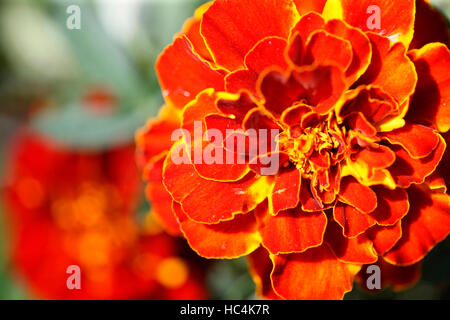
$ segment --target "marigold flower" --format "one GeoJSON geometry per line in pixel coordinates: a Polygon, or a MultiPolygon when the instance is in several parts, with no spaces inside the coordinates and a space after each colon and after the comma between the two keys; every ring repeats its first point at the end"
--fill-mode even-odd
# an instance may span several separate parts
{"type": "MultiPolygon", "coordinates": [[[[232,258],[248,256],[252,273],[260,295],[269,298],[305,299],[339,299],[351,290],[355,276],[365,264],[388,265],[383,284],[396,284],[395,278],[387,279],[398,268],[413,269],[436,244],[446,238],[450,231],[450,197],[447,193],[448,169],[442,160],[448,139],[440,135],[450,130],[450,59],[448,30],[443,18],[424,1],[348,0],[217,0],[201,6],[157,60],[156,68],[166,103],[157,119],[152,119],[136,136],[147,185],[147,194],[160,221],[173,234],[182,234],[199,255],[210,258],[232,258]],[[278,129],[277,147],[251,160],[248,140],[243,154],[223,143],[201,142],[202,151],[212,147],[216,153],[246,158],[245,163],[225,164],[196,163],[192,161],[191,146],[185,137],[173,143],[171,133],[179,127],[192,134],[195,121],[200,121],[203,129],[218,129],[227,139],[226,129],[278,129]],[[264,158],[276,152],[281,160],[278,173],[270,176],[263,176],[264,158]],[[378,29],[369,28],[367,8],[374,5],[380,9],[381,23],[378,29]],[[191,163],[175,164],[172,157],[181,150],[191,157],[191,163]]],[[[412,282],[418,273],[410,272],[412,282]]]]}
{"type": "Polygon", "coordinates": [[[179,242],[155,228],[150,220],[142,227],[137,224],[135,214],[140,192],[140,185],[138,171],[134,163],[135,152],[133,146],[120,146],[103,151],[74,151],[51,140],[24,130],[13,139],[11,153],[9,157],[8,184],[5,194],[8,206],[9,233],[11,240],[11,253],[14,270],[23,280],[33,297],[45,299],[202,299],[206,297],[202,275],[195,270],[193,262],[179,256],[183,248],[179,242]],[[80,267],[80,289],[69,288],[67,284],[70,274],[69,266],[80,267]]]}

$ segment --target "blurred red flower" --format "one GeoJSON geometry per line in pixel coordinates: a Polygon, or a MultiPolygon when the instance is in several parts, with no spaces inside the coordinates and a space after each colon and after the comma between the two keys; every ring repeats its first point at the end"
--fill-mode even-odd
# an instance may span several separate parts
{"type": "Polygon", "coordinates": [[[149,219],[143,228],[138,225],[136,213],[140,192],[140,180],[134,161],[134,148],[130,146],[120,146],[104,151],[75,151],[59,145],[50,139],[23,130],[12,142],[9,159],[8,186],[5,193],[9,211],[10,227],[8,231],[11,241],[11,253],[14,270],[23,280],[33,297],[43,299],[206,299],[203,277],[191,260],[181,256],[183,248],[181,243],[165,234],[149,219]],[[81,273],[81,289],[69,289],[66,283],[71,274],[66,272],[71,265],[79,266],[81,273]]]}
{"type": "MultiPolygon", "coordinates": [[[[450,130],[450,69],[449,33],[444,19],[424,1],[350,0],[217,0],[201,6],[173,42],[158,58],[156,69],[166,102],[157,119],[153,119],[136,135],[148,193],[158,218],[172,234],[182,234],[197,253],[207,258],[233,258],[249,255],[252,273],[261,295],[271,298],[306,299],[341,299],[352,287],[354,278],[363,265],[378,263],[394,268],[415,266],[439,242],[446,238],[450,231],[450,197],[447,193],[448,162],[442,162],[447,140],[440,134],[450,130]],[[226,137],[226,129],[278,129],[277,148],[250,160],[251,151],[244,149],[245,163],[225,164],[193,163],[190,144],[185,136],[174,144],[170,134],[181,127],[194,138],[194,121],[200,121],[203,130],[217,129],[226,137]],[[281,162],[278,173],[271,176],[261,175],[265,156],[276,152],[281,162]],[[370,6],[380,8],[380,26],[373,29],[368,23],[370,6]],[[191,158],[190,164],[175,164],[172,157],[181,151],[191,158]]],[[[236,149],[228,149],[226,144],[202,141],[201,150],[215,149],[216,154],[242,156],[236,149]]],[[[416,273],[411,273],[410,281],[417,279],[416,273]]]]}

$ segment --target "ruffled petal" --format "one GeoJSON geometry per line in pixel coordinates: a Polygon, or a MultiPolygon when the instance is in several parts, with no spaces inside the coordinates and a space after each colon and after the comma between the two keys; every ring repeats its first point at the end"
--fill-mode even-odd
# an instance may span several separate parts
{"type": "Polygon", "coordinates": [[[258,107],[258,106],[246,92],[242,92],[237,99],[226,99],[224,98],[217,101],[217,108],[225,114],[234,116],[237,122],[242,123],[242,122],[249,111],[258,107]]]}
{"type": "Polygon", "coordinates": [[[157,119],[153,119],[148,122],[145,127],[138,130],[136,134],[137,156],[137,160],[139,167],[144,167],[153,157],[157,156],[163,152],[167,152],[171,147],[173,143],[171,139],[172,132],[179,128],[179,123],[181,116],[180,111],[174,107],[169,105],[166,105],[161,108],[157,119]]]}
{"type": "Polygon", "coordinates": [[[287,66],[286,60],[284,54],[287,45],[287,41],[278,37],[269,37],[258,42],[255,46],[245,57],[245,63],[246,69],[234,71],[226,77],[226,87],[227,91],[236,93],[241,91],[244,89],[249,91],[255,96],[257,96],[256,86],[259,75],[262,72],[267,68],[276,67],[280,68],[281,70],[285,70],[287,66]]]}
{"type": "Polygon", "coordinates": [[[316,198],[313,194],[311,190],[311,185],[310,180],[303,179],[301,185],[299,198],[300,196],[300,202],[302,206],[302,210],[306,211],[307,212],[311,212],[320,211],[324,209],[324,205],[322,204],[321,200],[316,198]]]}
{"type": "Polygon", "coordinates": [[[267,37],[276,36],[287,39],[292,26],[296,23],[299,18],[296,8],[291,0],[277,0],[258,2],[251,0],[217,0],[206,12],[203,17],[201,31],[216,63],[231,72],[244,67],[244,58],[253,46],[261,40],[267,37]]]}
{"type": "Polygon", "coordinates": [[[285,253],[302,252],[310,248],[321,245],[327,223],[327,218],[323,212],[310,213],[302,211],[300,207],[281,212],[276,217],[269,214],[262,221],[263,225],[260,230],[264,247],[268,249],[273,254],[285,253]]]}
{"type": "Polygon", "coordinates": [[[402,229],[403,233],[402,237],[392,250],[385,255],[385,260],[392,264],[402,266],[411,265],[421,260],[436,244],[445,239],[450,232],[450,195],[439,193],[433,193],[425,187],[412,187],[408,189],[409,199],[411,206],[409,213],[402,221],[402,229]]]}
{"type": "Polygon", "coordinates": [[[382,226],[376,225],[369,229],[366,233],[370,240],[372,240],[375,249],[380,256],[385,254],[387,252],[392,249],[395,244],[401,239],[402,233],[401,223],[400,221],[395,224],[391,226],[382,226]]]}
{"type": "Polygon", "coordinates": [[[249,255],[248,254],[247,259],[249,266],[249,272],[253,279],[255,283],[256,287],[256,295],[263,298],[275,300],[280,298],[273,289],[272,284],[270,277],[273,267],[272,260],[271,262],[270,256],[266,249],[260,247],[249,255]]]}
{"type": "Polygon", "coordinates": [[[179,224],[172,210],[172,197],[167,191],[162,183],[162,174],[165,155],[158,160],[153,162],[154,163],[150,171],[149,182],[146,188],[146,193],[147,197],[151,203],[151,209],[156,219],[170,235],[176,236],[180,234],[179,224]]]}
{"type": "Polygon", "coordinates": [[[189,40],[192,44],[194,51],[198,53],[203,60],[212,61],[212,57],[200,32],[201,22],[203,15],[209,8],[213,3],[213,1],[210,1],[206,3],[197,8],[193,17],[186,20],[179,35],[185,35],[189,40]]]}
{"type": "Polygon", "coordinates": [[[277,215],[281,211],[296,207],[299,202],[299,194],[301,182],[301,178],[300,171],[294,167],[284,171],[280,172],[275,181],[273,189],[270,194],[269,199],[269,210],[272,215],[277,215]]]}
{"type": "Polygon", "coordinates": [[[378,257],[373,247],[372,241],[364,233],[354,238],[347,238],[342,235],[342,230],[336,222],[330,222],[327,227],[326,235],[325,236],[326,242],[339,260],[346,263],[367,264],[373,263],[377,261],[378,257]]]}
{"type": "Polygon", "coordinates": [[[156,70],[166,101],[181,109],[200,92],[208,88],[213,88],[219,91],[224,89],[224,72],[213,69],[209,63],[193,52],[191,42],[184,36],[175,39],[173,43],[165,49],[163,53],[160,55],[156,64],[156,70]]]}
{"type": "Polygon", "coordinates": [[[444,139],[440,136],[440,142],[434,151],[427,157],[420,159],[415,159],[410,156],[408,152],[401,147],[397,146],[391,146],[396,155],[396,162],[388,169],[395,181],[397,185],[403,188],[408,188],[413,183],[419,184],[424,182],[425,178],[431,174],[435,170],[443,156],[446,146],[444,139]]]}
{"type": "Polygon", "coordinates": [[[446,71],[450,70],[450,51],[445,45],[438,43],[432,43],[419,50],[412,50],[409,54],[416,67],[419,78],[416,90],[413,97],[407,116],[408,119],[422,123],[426,120],[426,124],[431,123],[441,132],[447,132],[450,128],[450,74],[446,71]]]}
{"type": "Polygon", "coordinates": [[[293,70],[288,76],[276,71],[270,72],[261,78],[258,90],[261,96],[265,98],[265,108],[276,117],[280,117],[284,110],[290,107],[296,102],[301,102],[306,100],[308,105],[312,106],[314,111],[320,114],[325,114],[338,102],[346,88],[342,72],[338,67],[332,66],[308,66],[293,70]]]}
{"type": "Polygon", "coordinates": [[[417,76],[414,65],[406,55],[406,50],[404,44],[398,43],[392,45],[387,38],[371,33],[368,34],[372,45],[372,59],[369,67],[364,75],[358,80],[357,84],[370,84],[378,86],[393,97],[399,104],[403,104],[414,92],[417,81],[417,76]]]}
{"type": "Polygon", "coordinates": [[[222,222],[214,225],[209,225],[195,222],[189,219],[184,213],[180,205],[173,202],[173,209],[180,223],[180,226],[183,233],[192,249],[197,252],[200,256],[208,258],[228,258],[226,259],[236,258],[247,255],[254,251],[260,244],[261,239],[258,233],[256,219],[252,213],[238,215],[231,221],[222,222]]]}
{"type": "Polygon", "coordinates": [[[377,196],[377,208],[369,215],[377,221],[377,224],[385,226],[390,226],[396,224],[400,220],[408,213],[409,209],[408,194],[404,189],[398,188],[394,190],[390,190],[382,186],[374,186],[373,189],[377,196]]]}
{"type": "Polygon", "coordinates": [[[369,38],[362,32],[358,29],[350,26],[340,20],[329,20],[324,28],[329,32],[343,39],[345,39],[351,44],[352,50],[352,60],[350,66],[346,70],[346,77],[349,83],[355,82],[367,69],[371,61],[372,52],[371,51],[371,44],[369,38]]]}
{"type": "Polygon", "coordinates": [[[369,187],[365,186],[361,184],[353,178],[349,176],[342,178],[340,188],[339,197],[341,201],[350,205],[354,207],[360,211],[364,213],[369,213],[375,210],[377,206],[377,198],[375,192],[369,187]]]}
{"type": "Polygon", "coordinates": [[[321,299],[332,300],[342,299],[345,293],[352,289],[354,276],[359,272],[360,266],[344,263],[338,260],[326,244],[319,247],[310,249],[303,253],[271,256],[274,266],[274,268],[271,276],[273,285],[276,292],[285,299],[308,300],[317,300],[321,299]]]}
{"type": "Polygon", "coordinates": [[[324,7],[327,0],[294,0],[294,2],[300,15],[303,15],[313,11],[313,12],[322,13],[324,7]]]}
{"type": "Polygon", "coordinates": [[[322,13],[326,19],[340,19],[345,21],[351,25],[365,31],[372,31],[389,38],[393,43],[398,42],[402,42],[407,49],[413,37],[415,16],[415,0],[401,0],[393,2],[389,0],[328,0],[322,13]],[[378,30],[376,24],[372,27],[369,20],[374,13],[374,11],[369,9],[376,5],[378,9],[375,13],[379,13],[380,17],[380,24],[378,30]]]}
{"type": "Polygon", "coordinates": [[[407,123],[404,127],[388,132],[381,134],[391,143],[400,145],[407,150],[411,157],[415,159],[423,158],[431,154],[431,152],[435,149],[439,142],[439,134],[435,133],[433,129],[420,125],[413,124],[407,123]]]}
{"type": "Polygon", "coordinates": [[[333,215],[336,222],[342,227],[344,235],[349,238],[353,238],[365,232],[369,228],[375,225],[376,221],[369,215],[362,213],[356,209],[351,206],[341,203],[337,203],[334,209],[333,215]]]}
{"type": "Polygon", "coordinates": [[[304,59],[304,64],[310,64],[315,63],[324,65],[329,64],[334,64],[339,66],[343,70],[347,70],[351,63],[353,58],[353,50],[350,42],[346,40],[331,34],[323,30],[319,30],[312,34],[307,44],[304,59]]]}
{"type": "Polygon", "coordinates": [[[367,147],[361,150],[361,151],[354,155],[354,161],[367,165],[369,169],[383,169],[388,167],[392,165],[395,161],[395,153],[390,149],[384,146],[378,145],[378,148],[371,147],[367,147]]]}
{"type": "Polygon", "coordinates": [[[177,159],[177,152],[187,153],[187,146],[183,141],[174,145],[164,163],[163,182],[175,201],[181,203],[183,210],[189,218],[197,222],[213,224],[218,222],[232,219],[236,214],[248,212],[252,210],[267,197],[270,189],[270,179],[266,177],[257,177],[253,174],[249,174],[242,180],[235,182],[220,182],[204,179],[200,177],[191,163],[174,163],[173,159],[177,159]]]}
{"type": "MultiPolygon", "coordinates": [[[[381,288],[384,289],[387,287],[391,287],[395,291],[400,291],[405,290],[413,286],[420,279],[421,275],[421,262],[410,266],[404,267],[400,267],[392,265],[381,259],[375,264],[380,267],[381,279],[381,288]]],[[[363,266],[360,272],[357,277],[359,283],[361,287],[370,291],[367,287],[367,278],[373,273],[367,271],[368,266],[363,266]]]]}

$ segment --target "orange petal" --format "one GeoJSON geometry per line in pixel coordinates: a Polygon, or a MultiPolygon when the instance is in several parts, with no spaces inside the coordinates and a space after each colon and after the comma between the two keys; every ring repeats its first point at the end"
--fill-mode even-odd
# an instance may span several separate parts
{"type": "Polygon", "coordinates": [[[324,205],[322,203],[320,199],[315,198],[311,190],[311,185],[310,180],[304,179],[301,184],[300,191],[300,195],[299,195],[301,206],[302,204],[302,209],[307,212],[311,212],[320,211],[324,209],[324,205]]]}
{"type": "Polygon", "coordinates": [[[162,174],[165,157],[160,157],[159,160],[154,162],[149,179],[150,181],[146,188],[146,194],[148,198],[152,203],[151,206],[152,212],[155,216],[155,217],[168,233],[172,235],[179,235],[180,231],[178,222],[172,210],[172,197],[167,191],[162,183],[162,174]]]}
{"type": "Polygon", "coordinates": [[[178,221],[172,211],[172,198],[170,195],[161,183],[149,183],[146,188],[146,194],[148,198],[151,203],[152,213],[154,214],[155,218],[160,224],[170,235],[175,236],[179,235],[180,233],[178,221]]]}
{"type": "Polygon", "coordinates": [[[407,49],[412,39],[414,31],[415,5],[415,0],[401,0],[394,3],[389,0],[328,0],[323,11],[323,16],[327,19],[341,19],[353,26],[365,31],[371,31],[387,37],[394,43],[400,41],[407,49]],[[380,17],[380,26],[371,26],[369,19],[373,15],[373,11],[367,10],[372,6],[378,6],[380,17]]]}
{"type": "Polygon", "coordinates": [[[404,45],[400,43],[392,45],[387,38],[379,36],[370,32],[368,35],[371,41],[372,47],[372,59],[369,67],[364,75],[358,80],[358,84],[370,84],[378,86],[393,97],[400,104],[404,103],[414,92],[417,81],[417,75],[413,64],[406,55],[406,50],[404,45]]]}
{"type": "Polygon", "coordinates": [[[374,247],[379,255],[383,255],[387,252],[392,249],[395,244],[399,241],[402,235],[401,221],[398,221],[397,223],[391,226],[380,226],[376,225],[369,229],[366,233],[369,239],[373,241],[374,247]]]}
{"type": "Polygon", "coordinates": [[[315,12],[322,13],[324,7],[327,0],[294,0],[294,2],[300,15],[303,15],[308,13],[312,11],[315,12]]]}
{"type": "MultiPolygon", "coordinates": [[[[421,275],[421,262],[410,266],[404,267],[400,267],[392,265],[381,259],[376,263],[380,267],[381,275],[381,288],[383,289],[389,286],[395,291],[400,291],[405,290],[413,286],[420,279],[421,275]]],[[[368,289],[366,284],[368,276],[372,275],[372,272],[367,272],[367,266],[363,266],[360,272],[357,277],[361,286],[365,289],[371,291],[373,290],[368,289]]]]}
{"type": "Polygon", "coordinates": [[[359,113],[353,113],[346,117],[345,122],[345,124],[348,128],[360,133],[368,137],[372,137],[376,135],[377,131],[375,127],[368,121],[362,113],[358,112],[359,113]]]}
{"type": "Polygon", "coordinates": [[[420,123],[424,121],[431,123],[441,132],[447,132],[450,128],[450,74],[447,72],[450,68],[450,51],[445,45],[438,43],[432,43],[419,50],[414,50],[410,52],[410,56],[416,67],[419,78],[416,90],[411,103],[407,118],[420,123]]]}
{"type": "Polygon", "coordinates": [[[288,0],[280,0],[257,2],[250,0],[217,0],[206,12],[203,17],[201,31],[216,63],[231,72],[244,67],[244,58],[253,46],[265,37],[276,36],[287,38],[292,27],[297,21],[299,16],[292,1],[288,0]]]}
{"type": "Polygon", "coordinates": [[[260,79],[260,85],[258,89],[259,94],[266,99],[265,108],[276,117],[280,117],[282,113],[296,102],[306,101],[308,105],[312,106],[314,111],[320,114],[326,114],[338,102],[346,88],[342,72],[338,67],[332,66],[309,66],[296,69],[287,76],[275,71],[270,72],[260,79]]]}
{"type": "Polygon", "coordinates": [[[367,264],[373,263],[377,261],[378,257],[373,247],[372,241],[364,233],[354,238],[347,238],[342,235],[342,230],[336,222],[330,222],[327,227],[326,235],[325,236],[326,242],[339,260],[346,263],[367,264]]]}
{"type": "Polygon", "coordinates": [[[254,215],[250,213],[236,216],[233,220],[211,225],[204,224],[195,222],[189,219],[184,213],[180,205],[174,202],[173,209],[180,223],[180,226],[183,233],[192,249],[197,252],[200,256],[208,258],[226,258],[228,259],[241,257],[249,254],[259,246],[261,240],[257,230],[257,223],[254,215]]]}
{"type": "Polygon", "coordinates": [[[228,150],[222,145],[223,141],[221,140],[217,141],[213,140],[212,142],[204,141],[194,141],[193,145],[191,148],[191,159],[195,159],[196,152],[202,153],[201,161],[194,163],[194,167],[198,175],[205,179],[223,182],[231,182],[243,179],[250,171],[249,165],[244,163],[244,158],[238,163],[239,156],[232,150],[228,150]],[[195,144],[202,145],[196,150],[195,144]]]}
{"type": "Polygon", "coordinates": [[[225,114],[230,115],[234,115],[236,120],[241,123],[244,119],[248,112],[253,109],[258,107],[247,92],[242,92],[237,100],[221,99],[217,101],[217,108],[225,114]]]}
{"type": "Polygon", "coordinates": [[[259,74],[269,67],[276,66],[282,69],[287,69],[287,64],[285,60],[284,52],[287,46],[287,42],[285,39],[277,37],[268,37],[263,39],[255,45],[255,47],[249,51],[245,58],[245,65],[248,69],[253,71],[259,74]]]}
{"type": "MultiPolygon", "coordinates": [[[[440,175],[444,180],[447,187],[448,188],[450,188],[450,147],[446,148],[445,152],[439,165],[436,171],[436,173],[440,175]]],[[[447,144],[448,145],[450,141],[450,132],[446,132],[448,133],[442,134],[444,140],[447,144]]]]}
{"type": "Polygon", "coordinates": [[[350,26],[340,20],[329,20],[326,25],[325,28],[328,32],[348,41],[351,45],[352,49],[352,60],[350,66],[346,70],[346,75],[349,83],[355,82],[367,69],[371,61],[371,46],[369,38],[362,32],[358,29],[350,26]]]}
{"type": "Polygon", "coordinates": [[[425,187],[410,187],[408,191],[411,207],[409,213],[402,221],[402,237],[392,250],[385,255],[385,260],[391,264],[403,266],[411,265],[421,260],[436,244],[445,239],[450,232],[450,195],[439,193],[433,193],[425,187]]]}
{"type": "Polygon", "coordinates": [[[426,0],[416,0],[416,12],[414,32],[414,36],[409,49],[417,49],[434,42],[440,42],[450,47],[450,34],[445,17],[426,0]]]}
{"type": "Polygon", "coordinates": [[[196,121],[202,122],[202,129],[206,130],[205,125],[203,122],[205,117],[210,114],[216,114],[221,112],[216,105],[217,96],[216,92],[212,89],[208,89],[203,91],[196,97],[186,105],[187,106],[183,109],[182,116],[181,127],[189,131],[191,135],[191,139],[195,139],[195,134],[194,130],[196,121]]]}
{"type": "Polygon", "coordinates": [[[395,161],[395,154],[392,150],[387,147],[378,144],[378,148],[374,148],[369,146],[363,149],[355,155],[355,161],[359,161],[365,163],[369,168],[374,169],[383,169],[388,167],[392,165],[395,161]]]}
{"type": "Polygon", "coordinates": [[[256,85],[259,75],[253,71],[244,69],[234,71],[226,76],[225,81],[226,91],[230,92],[235,93],[246,91],[252,94],[253,96],[258,97],[258,94],[256,90],[256,85]]]}
{"type": "Polygon", "coordinates": [[[280,299],[273,289],[270,277],[273,267],[273,265],[268,252],[262,246],[247,256],[249,268],[249,272],[253,279],[256,285],[256,295],[263,298],[272,300],[276,299],[280,299]]]}
{"type": "Polygon", "coordinates": [[[307,43],[303,64],[310,64],[315,63],[324,65],[329,64],[335,64],[340,67],[345,71],[346,71],[352,62],[353,52],[350,42],[346,40],[331,34],[323,30],[313,32],[307,43]]]}
{"type": "Polygon", "coordinates": [[[163,175],[163,180],[167,189],[171,194],[174,200],[182,204],[183,210],[189,218],[197,222],[210,224],[232,219],[236,214],[248,212],[252,210],[267,197],[270,189],[269,179],[266,177],[255,177],[253,173],[248,175],[243,179],[236,182],[220,182],[204,179],[198,175],[192,164],[188,163],[175,164],[172,159],[176,159],[174,154],[181,148],[185,153],[188,147],[183,143],[176,143],[165,160],[163,175]]]}
{"type": "Polygon", "coordinates": [[[416,159],[425,157],[431,154],[431,152],[435,149],[439,142],[439,134],[435,133],[433,129],[420,125],[413,124],[407,123],[404,127],[388,132],[381,134],[391,143],[400,145],[408,151],[412,158],[416,159]]]}
{"type": "Polygon", "coordinates": [[[267,68],[275,66],[283,70],[287,68],[284,54],[287,44],[286,40],[278,37],[268,37],[258,42],[252,50],[245,56],[245,65],[247,69],[234,71],[226,77],[226,87],[228,92],[238,92],[245,89],[257,96],[256,85],[259,74],[267,68]]]}
{"type": "Polygon", "coordinates": [[[271,214],[274,215],[278,214],[278,212],[288,209],[297,207],[297,205],[299,202],[299,194],[301,182],[301,177],[300,172],[296,167],[280,172],[275,181],[273,190],[271,192],[269,198],[269,208],[271,214]]]}
{"type": "Polygon", "coordinates": [[[300,124],[305,115],[311,113],[312,109],[307,105],[303,104],[299,104],[289,108],[284,111],[280,119],[284,122],[283,123],[291,127],[298,126],[299,122],[300,124]]]}
{"type": "Polygon", "coordinates": [[[157,119],[151,119],[146,125],[146,126],[138,130],[136,136],[136,141],[138,156],[138,162],[142,162],[139,166],[145,166],[150,159],[170,149],[173,143],[171,140],[171,136],[173,131],[179,128],[180,116],[179,110],[169,105],[166,105],[161,108],[157,119]]]}
{"type": "Polygon", "coordinates": [[[309,213],[302,211],[300,207],[281,212],[277,216],[267,215],[263,221],[263,225],[260,230],[264,247],[268,249],[273,254],[285,253],[302,252],[310,248],[321,245],[327,223],[327,218],[323,212],[309,213]]]}
{"type": "Polygon", "coordinates": [[[404,188],[408,188],[413,183],[423,183],[426,177],[430,175],[437,167],[444,153],[446,146],[444,139],[440,136],[440,142],[435,150],[427,157],[420,159],[415,159],[411,157],[407,151],[400,147],[394,146],[391,149],[396,153],[396,162],[388,169],[398,186],[404,188]]]}
{"type": "Polygon", "coordinates": [[[213,88],[220,91],[224,89],[224,73],[218,70],[214,70],[208,62],[201,59],[192,49],[192,45],[185,36],[176,38],[174,42],[164,50],[164,52],[160,55],[156,64],[156,69],[163,94],[167,101],[171,103],[181,110],[189,101],[194,99],[198,93],[208,88],[213,88]]]}
{"type": "Polygon", "coordinates": [[[348,238],[353,238],[365,232],[369,228],[375,225],[376,221],[370,216],[366,214],[360,212],[356,209],[351,206],[342,203],[338,203],[334,209],[333,215],[336,222],[341,226],[343,230],[343,234],[348,238]]]}
{"type": "Polygon", "coordinates": [[[178,35],[186,35],[186,36],[192,44],[194,51],[198,53],[202,59],[209,61],[213,60],[207,47],[202,35],[200,33],[201,20],[203,15],[213,2],[211,1],[200,6],[195,12],[194,17],[187,19],[183,26],[181,31],[178,35]]]}
{"type": "Polygon", "coordinates": [[[354,112],[361,112],[364,116],[372,125],[376,125],[392,113],[396,108],[396,104],[392,97],[379,88],[377,87],[372,87],[362,86],[354,90],[351,90],[346,93],[345,99],[346,101],[342,104],[342,108],[339,108],[337,112],[340,118],[344,118],[354,112]]]}
{"type": "Polygon", "coordinates": [[[352,289],[354,277],[361,267],[354,265],[340,262],[325,244],[319,247],[310,249],[303,253],[271,256],[274,266],[274,268],[271,276],[274,289],[281,296],[286,299],[311,300],[328,299],[333,300],[342,299],[345,293],[352,289]]]}
{"type": "Polygon", "coordinates": [[[364,213],[369,213],[375,210],[377,206],[377,199],[376,195],[373,190],[369,187],[365,186],[361,184],[353,178],[349,176],[342,178],[340,188],[339,197],[341,201],[350,205],[354,207],[360,211],[364,213]]]}
{"type": "MultiPolygon", "coordinates": [[[[295,35],[299,35],[303,47],[305,47],[306,43],[310,36],[313,32],[324,28],[325,24],[323,17],[319,14],[315,12],[309,12],[300,18],[300,19],[294,27],[291,32],[291,41],[295,39],[295,35]]],[[[294,46],[294,43],[290,44],[294,46]]]]}
{"type": "Polygon", "coordinates": [[[395,224],[406,215],[409,210],[408,194],[404,189],[398,188],[394,190],[389,190],[384,187],[380,186],[374,186],[373,189],[377,196],[377,208],[369,215],[377,221],[377,224],[385,226],[390,226],[395,224]]]}

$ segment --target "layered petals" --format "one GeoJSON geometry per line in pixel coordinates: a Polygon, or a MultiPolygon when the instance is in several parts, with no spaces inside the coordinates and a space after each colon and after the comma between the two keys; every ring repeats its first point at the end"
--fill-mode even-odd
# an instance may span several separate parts
{"type": "Polygon", "coordinates": [[[411,265],[419,261],[438,243],[447,237],[450,232],[450,196],[446,194],[432,192],[424,186],[420,187],[413,187],[408,190],[411,207],[409,213],[402,221],[402,237],[396,245],[385,256],[386,261],[394,265],[405,266],[411,265]]]}
{"type": "Polygon", "coordinates": [[[331,248],[333,252],[340,261],[347,263],[364,264],[368,264],[376,262],[378,258],[377,254],[373,248],[373,244],[367,236],[368,235],[362,234],[353,238],[347,238],[342,235],[342,231],[339,225],[334,222],[330,222],[327,228],[326,239],[327,245],[331,248]]]}
{"type": "Polygon", "coordinates": [[[277,215],[281,211],[297,207],[297,205],[299,202],[299,197],[301,182],[301,178],[300,171],[295,168],[291,168],[280,173],[275,180],[274,186],[270,194],[269,199],[269,210],[272,215],[277,215]]]}
{"type": "Polygon", "coordinates": [[[218,0],[207,10],[203,17],[201,28],[201,32],[212,55],[216,63],[222,66],[229,71],[233,71],[244,67],[244,59],[246,55],[253,46],[265,37],[276,36],[283,38],[288,38],[291,27],[295,24],[299,17],[298,13],[293,2],[289,0],[280,0],[262,1],[258,2],[250,0],[218,0]]]}
{"type": "Polygon", "coordinates": [[[327,223],[326,215],[322,212],[309,213],[302,211],[300,207],[281,212],[276,216],[267,215],[262,222],[261,233],[263,244],[272,254],[302,252],[310,248],[318,246],[322,244],[323,238],[327,223]],[[279,230],[283,230],[282,234],[279,230]]]}
{"type": "Polygon", "coordinates": [[[434,125],[436,129],[442,132],[447,132],[450,128],[450,75],[445,71],[450,69],[450,51],[444,44],[432,43],[418,50],[412,50],[409,54],[415,65],[419,78],[416,90],[414,94],[410,109],[407,115],[408,118],[414,121],[421,122],[425,119],[429,122],[434,125]]]}
{"type": "Polygon", "coordinates": [[[348,205],[338,203],[334,208],[333,216],[336,222],[342,227],[344,235],[349,238],[353,238],[365,232],[369,228],[376,224],[376,220],[369,215],[363,213],[359,211],[353,207],[348,205]]]}
{"type": "Polygon", "coordinates": [[[199,93],[205,89],[212,88],[219,90],[223,90],[224,86],[224,74],[222,71],[213,69],[209,62],[205,61],[197,54],[193,51],[192,44],[184,35],[176,39],[172,45],[168,46],[160,56],[156,64],[156,69],[161,86],[163,91],[163,95],[168,102],[181,109],[199,93]]]}
{"type": "Polygon", "coordinates": [[[371,33],[368,34],[372,47],[372,59],[369,67],[366,72],[358,81],[358,83],[376,85],[391,95],[400,104],[404,103],[414,92],[418,78],[413,64],[406,55],[406,47],[400,43],[391,44],[387,38],[371,33]]]}
{"type": "Polygon", "coordinates": [[[365,186],[361,184],[352,177],[344,177],[341,182],[341,186],[339,194],[341,201],[350,205],[356,208],[364,213],[369,213],[375,210],[377,206],[377,199],[376,195],[373,190],[369,187],[365,186]]]}
{"type": "Polygon", "coordinates": [[[415,0],[403,0],[394,2],[387,0],[362,0],[358,1],[348,0],[328,0],[323,11],[323,15],[328,19],[340,19],[345,21],[351,25],[365,31],[372,31],[377,33],[390,39],[392,43],[401,42],[407,49],[413,37],[415,16],[415,0]],[[374,21],[370,21],[371,15],[375,19],[378,14],[381,21],[379,25],[374,21]]]}
{"type": "Polygon", "coordinates": [[[199,255],[208,258],[236,258],[247,255],[259,247],[261,240],[260,236],[257,230],[257,224],[255,216],[250,213],[236,216],[233,221],[227,221],[212,225],[205,224],[194,222],[185,215],[180,205],[173,202],[173,209],[180,224],[181,229],[189,244],[199,255]]]}
{"type": "Polygon", "coordinates": [[[185,163],[177,164],[173,162],[175,151],[176,153],[179,145],[186,154],[187,147],[181,142],[174,146],[165,161],[163,174],[164,176],[164,185],[171,194],[174,200],[180,203],[187,216],[196,222],[212,224],[231,219],[238,213],[245,213],[252,210],[267,197],[267,191],[270,187],[267,177],[256,177],[251,174],[247,175],[244,179],[236,182],[219,182],[210,180],[206,180],[200,177],[191,163],[185,163]],[[225,202],[221,200],[229,199],[225,202]]]}
{"type": "Polygon", "coordinates": [[[446,45],[447,29],[438,18],[429,29],[437,32],[432,36],[422,28],[436,16],[426,0],[360,0],[216,0],[201,7],[159,59],[157,69],[167,104],[174,110],[180,110],[175,121],[163,116],[138,138],[138,147],[143,150],[149,199],[160,202],[154,208],[166,229],[179,230],[198,254],[210,258],[232,258],[248,255],[250,270],[260,296],[272,299],[339,299],[352,288],[353,279],[362,266],[377,263],[395,276],[398,266],[408,266],[401,281],[382,280],[399,289],[418,275],[414,266],[449,233],[448,157],[444,156],[450,127],[450,79],[447,73],[450,66],[450,52],[446,45]],[[166,139],[152,147],[147,141],[167,133],[178,125],[184,132],[173,145],[166,139]],[[170,220],[167,205],[171,198],[175,218],[170,220]],[[161,179],[167,193],[151,184],[161,179]],[[155,169],[165,158],[162,171],[155,169]],[[160,175],[152,181],[151,174],[160,175]]]}
{"type": "Polygon", "coordinates": [[[275,290],[281,297],[299,300],[305,299],[316,300],[328,299],[333,300],[342,299],[345,293],[351,290],[354,277],[359,272],[360,266],[344,263],[338,260],[327,246],[322,246],[310,249],[303,253],[271,256],[274,266],[271,278],[275,290]]]}

